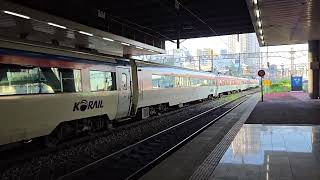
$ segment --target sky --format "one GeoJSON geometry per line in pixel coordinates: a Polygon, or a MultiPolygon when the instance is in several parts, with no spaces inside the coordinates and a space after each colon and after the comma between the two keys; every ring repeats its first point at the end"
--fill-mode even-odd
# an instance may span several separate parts
{"type": "MultiPolygon", "coordinates": [[[[196,56],[196,50],[199,49],[208,48],[212,48],[215,52],[219,53],[221,49],[227,49],[228,36],[217,36],[213,37],[201,38],[196,38],[192,39],[182,40],[181,47],[187,49],[192,53],[190,54],[196,56]]],[[[271,46],[265,47],[261,47],[260,50],[262,52],[273,52],[290,51],[292,47],[294,51],[307,51],[308,49],[308,45],[306,44],[297,44],[293,45],[271,46]]],[[[288,56],[284,58],[278,57],[272,57],[268,58],[268,60],[271,64],[275,64],[279,65],[284,64],[288,64],[290,63],[288,55],[282,55],[284,56],[288,56]]],[[[166,50],[169,50],[176,49],[176,44],[168,41],[166,43],[166,50]]],[[[295,63],[307,63],[307,56],[303,56],[303,57],[295,59],[295,63]]],[[[302,54],[297,53],[298,57],[302,55],[302,54]]],[[[287,54],[289,53],[285,53],[283,54],[287,54]]]]}
{"type": "MultiPolygon", "coordinates": [[[[182,40],[181,47],[188,49],[192,54],[192,55],[196,55],[196,49],[211,48],[215,51],[220,53],[220,49],[227,49],[227,43],[228,41],[227,36],[217,36],[215,37],[197,38],[192,39],[182,40]]],[[[176,49],[176,44],[168,41],[166,43],[166,50],[169,50],[176,49]]]]}
{"type": "MultiPolygon", "coordinates": [[[[270,53],[276,52],[287,51],[291,51],[291,48],[293,48],[293,51],[299,51],[295,53],[295,57],[294,64],[307,64],[308,60],[307,52],[308,48],[308,45],[306,44],[296,44],[294,45],[290,45],[274,46],[264,47],[260,48],[260,51],[263,52],[272,52],[270,53]]],[[[290,65],[291,63],[290,57],[289,53],[281,53],[280,55],[284,57],[269,57],[268,60],[271,63],[269,64],[284,65],[290,65]]]]}

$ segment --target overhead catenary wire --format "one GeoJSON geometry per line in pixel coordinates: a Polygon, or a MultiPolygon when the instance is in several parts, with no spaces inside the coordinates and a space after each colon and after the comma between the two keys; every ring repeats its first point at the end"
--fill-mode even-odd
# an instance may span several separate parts
{"type": "MultiPolygon", "coordinates": [[[[122,20],[123,21],[129,24],[130,24],[134,25],[143,29],[147,29],[148,30],[156,33],[162,37],[163,37],[170,41],[171,42],[176,44],[177,42],[174,41],[174,40],[167,36],[151,28],[138,24],[127,19],[117,17],[117,16],[112,15],[111,17],[115,18],[112,20],[119,22],[120,24],[122,20]]],[[[207,26],[213,34],[219,38],[221,42],[228,46],[226,42],[219,37],[219,35],[212,27],[193,12],[188,8],[182,4],[182,3],[177,0],[176,0],[179,5],[194,17],[199,21],[207,26]]],[[[146,33],[145,31],[144,33],[146,33]]]]}
{"type": "MultiPolygon", "coordinates": [[[[131,24],[139,27],[143,29],[147,29],[148,30],[156,33],[162,37],[166,38],[167,39],[171,42],[175,43],[174,40],[173,40],[169,37],[151,28],[138,24],[127,19],[116,17],[118,16],[112,16],[114,15],[110,16],[114,18],[115,19],[111,19],[117,22],[122,23],[121,21],[123,21],[129,24],[131,24]]],[[[144,33],[149,34],[151,37],[152,35],[143,31],[139,30],[140,31],[144,33]]],[[[131,27],[132,28],[138,30],[138,29],[131,27]]]]}
{"type": "Polygon", "coordinates": [[[227,46],[228,46],[227,43],[224,42],[216,31],[207,23],[198,16],[188,8],[182,4],[182,3],[177,0],[175,1],[184,9],[199,21],[204,24],[209,28],[211,32],[213,32],[215,36],[218,36],[221,41],[227,46]]]}

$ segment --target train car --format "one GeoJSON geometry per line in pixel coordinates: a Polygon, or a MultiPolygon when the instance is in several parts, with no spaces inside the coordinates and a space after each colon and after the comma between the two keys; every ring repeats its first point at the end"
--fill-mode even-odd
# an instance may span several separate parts
{"type": "Polygon", "coordinates": [[[252,88],[257,86],[258,81],[252,81],[248,79],[236,77],[217,75],[207,72],[200,72],[182,68],[166,66],[152,63],[141,62],[137,62],[138,76],[139,98],[137,105],[138,110],[142,110],[142,118],[144,118],[162,111],[168,107],[177,105],[181,107],[185,103],[198,100],[207,99],[213,99],[214,97],[218,97],[222,94],[226,94],[232,92],[237,92],[252,88]]]}
{"type": "Polygon", "coordinates": [[[205,72],[200,72],[130,59],[126,59],[108,56],[100,56],[59,50],[55,49],[24,46],[18,50],[6,48],[0,48],[0,112],[1,116],[0,137],[0,145],[21,141],[43,136],[48,145],[54,145],[63,139],[84,131],[96,131],[107,128],[112,121],[121,121],[138,115],[144,118],[166,110],[170,106],[181,105],[193,101],[216,97],[223,93],[244,90],[258,85],[256,81],[247,79],[227,76],[220,76],[205,72]],[[49,54],[42,52],[54,52],[49,54]]]}
{"type": "Polygon", "coordinates": [[[128,116],[127,108],[123,106],[131,102],[127,102],[130,97],[130,79],[126,83],[121,79],[125,73],[130,78],[130,66],[127,61],[111,59],[106,58],[106,62],[97,62],[74,58],[70,58],[15,50],[0,49],[0,111],[1,115],[0,138],[0,144],[5,144],[9,143],[41,136],[51,134],[50,141],[54,142],[69,134],[73,134],[85,130],[98,130],[106,127],[107,120],[121,119],[128,116]],[[126,85],[128,89],[123,89],[126,85]]]}
{"type": "Polygon", "coordinates": [[[137,105],[138,110],[142,110],[142,118],[144,118],[154,114],[160,111],[160,112],[168,108],[168,107],[177,105],[181,106],[185,103],[192,101],[204,99],[210,97],[216,96],[217,87],[215,83],[217,78],[215,75],[209,73],[192,71],[180,68],[166,66],[149,63],[137,62],[138,70],[138,76],[139,98],[137,105]]]}
{"type": "Polygon", "coordinates": [[[202,72],[196,71],[175,67],[166,66],[152,63],[141,62],[137,62],[138,70],[139,95],[138,110],[142,110],[142,118],[144,118],[162,111],[168,108],[168,107],[177,105],[181,107],[186,103],[193,101],[205,99],[212,99],[225,93],[239,91],[247,89],[250,84],[244,78],[240,78],[228,76],[222,76],[207,72],[202,72]]]}

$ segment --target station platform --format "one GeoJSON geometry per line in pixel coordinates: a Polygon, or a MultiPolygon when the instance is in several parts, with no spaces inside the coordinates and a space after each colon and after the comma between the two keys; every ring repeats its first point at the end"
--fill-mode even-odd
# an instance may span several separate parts
{"type": "Polygon", "coordinates": [[[307,94],[300,92],[290,92],[286,93],[266,94],[264,102],[260,102],[260,94],[255,95],[225,116],[216,123],[200,134],[166,159],[156,166],[139,179],[145,180],[170,179],[178,180],[182,179],[201,180],[209,179],[218,180],[246,180],[250,179],[255,180],[292,180],[300,179],[307,180],[320,179],[320,100],[310,100],[307,94]],[[228,125],[232,127],[227,128],[228,125]]]}
{"type": "Polygon", "coordinates": [[[264,102],[259,102],[251,114],[246,123],[261,124],[316,124],[320,125],[320,100],[314,100],[310,99],[307,93],[301,92],[290,92],[288,93],[277,93],[269,94],[265,95],[264,102]]]}

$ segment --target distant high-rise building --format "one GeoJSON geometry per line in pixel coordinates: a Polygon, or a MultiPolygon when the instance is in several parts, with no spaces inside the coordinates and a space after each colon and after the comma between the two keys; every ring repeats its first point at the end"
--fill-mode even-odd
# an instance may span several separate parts
{"type": "Polygon", "coordinates": [[[206,56],[206,57],[210,56],[211,57],[217,55],[213,49],[209,48],[205,48],[203,49],[197,49],[197,56],[200,56],[198,57],[202,56],[206,56]]]}
{"type": "Polygon", "coordinates": [[[227,54],[227,49],[221,49],[220,52],[220,54],[227,54]]]}
{"type": "Polygon", "coordinates": [[[250,33],[246,34],[240,34],[240,53],[252,53],[259,52],[260,50],[257,38],[255,33],[250,33]]]}
{"type": "Polygon", "coordinates": [[[197,58],[199,62],[201,67],[202,67],[202,70],[208,71],[212,70],[213,66],[212,61],[217,54],[213,49],[209,48],[206,48],[202,49],[197,49],[197,55],[196,59],[197,58]]]}
{"type": "Polygon", "coordinates": [[[259,52],[260,50],[257,38],[255,33],[248,33],[248,34],[230,35],[228,37],[228,44],[227,50],[228,54],[241,53],[250,53],[259,52]],[[239,52],[237,52],[237,44],[241,45],[240,46],[239,52]]]}
{"type": "Polygon", "coordinates": [[[228,37],[227,52],[229,54],[235,54],[239,53],[240,54],[233,57],[236,59],[236,64],[240,65],[239,68],[239,74],[241,74],[240,71],[241,70],[240,66],[246,67],[246,68],[242,70],[242,75],[249,76],[255,76],[256,73],[260,67],[260,60],[259,55],[260,49],[257,38],[255,33],[248,33],[250,34],[229,35],[228,37]]]}
{"type": "Polygon", "coordinates": [[[228,40],[227,47],[228,45],[227,50],[228,54],[233,54],[237,53],[237,44],[239,40],[238,39],[238,35],[230,35],[228,36],[228,40]]]}
{"type": "Polygon", "coordinates": [[[277,65],[273,64],[269,66],[269,79],[273,81],[274,82],[277,78],[278,70],[277,65]]]}

